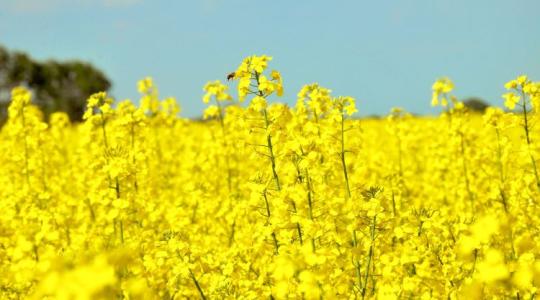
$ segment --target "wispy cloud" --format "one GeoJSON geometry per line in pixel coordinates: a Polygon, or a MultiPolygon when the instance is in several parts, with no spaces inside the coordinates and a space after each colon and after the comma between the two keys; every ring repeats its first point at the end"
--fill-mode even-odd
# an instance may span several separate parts
{"type": "Polygon", "coordinates": [[[71,8],[77,8],[100,7],[104,8],[125,7],[135,5],[140,3],[144,0],[2,0],[0,3],[0,9],[12,13],[18,13],[23,14],[27,13],[34,14],[38,14],[52,12],[64,7],[71,8]]]}

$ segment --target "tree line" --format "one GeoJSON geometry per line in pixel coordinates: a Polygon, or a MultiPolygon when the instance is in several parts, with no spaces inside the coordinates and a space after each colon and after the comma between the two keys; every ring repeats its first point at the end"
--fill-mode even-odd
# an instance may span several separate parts
{"type": "Polygon", "coordinates": [[[41,108],[47,119],[52,112],[63,111],[67,113],[72,121],[80,121],[85,109],[86,99],[92,94],[99,91],[108,91],[112,86],[111,82],[104,73],[89,63],[77,60],[63,61],[50,60],[44,61],[38,61],[21,51],[11,51],[0,45],[0,122],[5,121],[10,98],[10,92],[12,88],[21,85],[25,86],[33,92],[33,102],[41,108]]]}

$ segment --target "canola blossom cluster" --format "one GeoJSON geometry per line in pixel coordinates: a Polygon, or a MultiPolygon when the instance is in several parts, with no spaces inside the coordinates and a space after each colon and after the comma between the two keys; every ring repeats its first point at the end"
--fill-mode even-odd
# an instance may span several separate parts
{"type": "Polygon", "coordinates": [[[0,299],[450,299],[535,299],[540,285],[540,181],[539,177],[540,141],[539,120],[540,84],[522,76],[507,83],[502,101],[507,109],[490,108],[481,116],[470,111],[452,93],[454,85],[447,77],[434,82],[432,104],[443,110],[438,117],[415,117],[396,107],[385,119],[356,119],[355,98],[333,95],[330,90],[316,84],[305,85],[298,93],[296,104],[291,107],[273,100],[283,94],[283,80],[279,72],[269,70],[270,56],[247,57],[225,84],[217,80],[204,85],[204,121],[179,118],[180,109],[174,98],[161,99],[151,77],[139,81],[140,106],[128,101],[116,102],[104,92],[90,96],[82,124],[72,124],[65,113],[54,113],[46,122],[25,88],[13,88],[8,120],[0,132],[0,299]],[[229,93],[229,87],[238,88],[238,100],[229,93]]]}

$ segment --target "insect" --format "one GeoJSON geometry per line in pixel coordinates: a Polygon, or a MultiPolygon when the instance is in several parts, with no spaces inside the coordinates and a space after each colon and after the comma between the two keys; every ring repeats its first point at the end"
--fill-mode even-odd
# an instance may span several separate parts
{"type": "Polygon", "coordinates": [[[227,77],[227,81],[234,79],[235,75],[235,72],[232,72],[228,74],[227,77]]]}

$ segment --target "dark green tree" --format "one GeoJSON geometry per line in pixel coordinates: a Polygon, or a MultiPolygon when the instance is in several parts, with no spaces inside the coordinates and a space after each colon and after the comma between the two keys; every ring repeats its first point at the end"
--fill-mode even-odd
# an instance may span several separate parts
{"type": "Polygon", "coordinates": [[[463,102],[464,106],[468,108],[470,111],[482,113],[487,109],[490,105],[482,99],[477,97],[472,97],[465,99],[463,102]]]}
{"type": "Polygon", "coordinates": [[[2,111],[1,117],[5,118],[5,109],[8,104],[10,91],[14,86],[23,85],[31,89],[34,95],[34,101],[43,111],[47,118],[52,112],[65,111],[73,121],[80,121],[84,112],[86,100],[91,94],[101,91],[108,91],[111,87],[111,83],[104,73],[88,63],[79,61],[71,61],[61,62],[50,60],[43,62],[35,61],[25,54],[20,52],[11,52],[0,46],[0,103],[2,111]]]}

